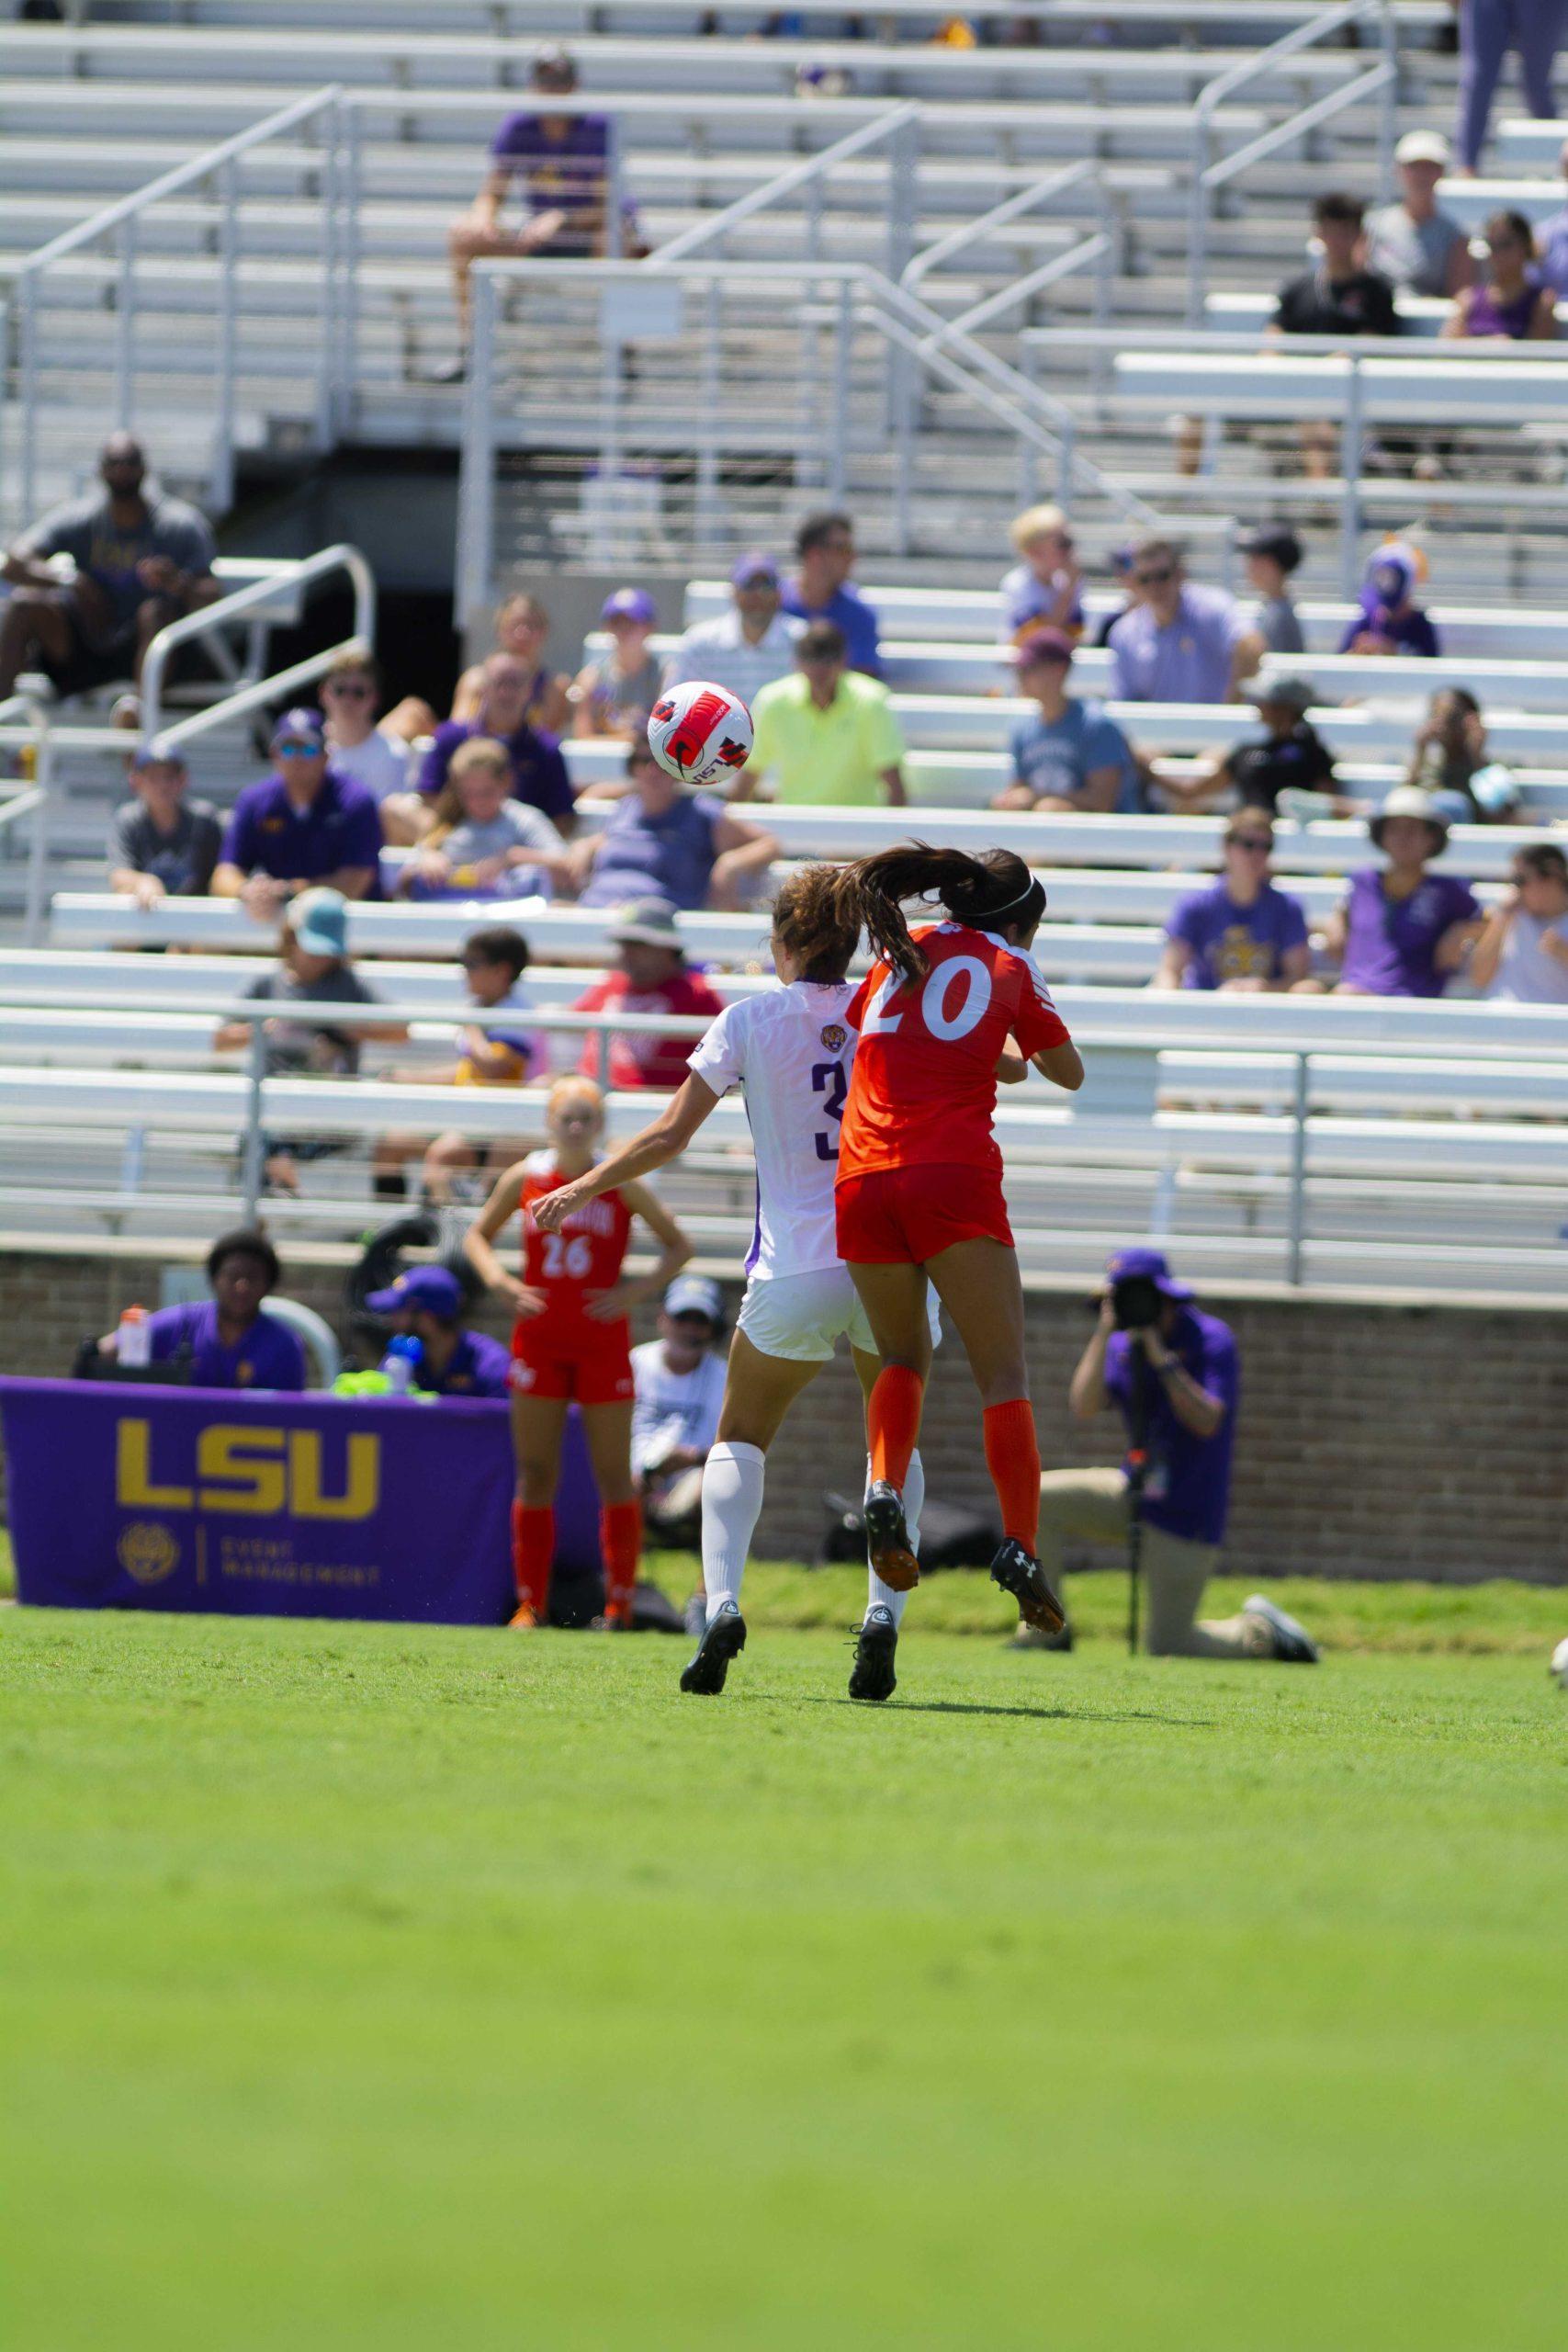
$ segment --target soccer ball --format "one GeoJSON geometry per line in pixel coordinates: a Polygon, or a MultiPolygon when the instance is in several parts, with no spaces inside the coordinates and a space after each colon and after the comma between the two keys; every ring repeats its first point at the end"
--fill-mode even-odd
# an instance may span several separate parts
{"type": "Polygon", "coordinates": [[[720,685],[693,681],[660,695],[650,713],[648,731],[650,749],[660,765],[678,781],[691,787],[705,786],[743,767],[752,749],[754,734],[750,715],[743,702],[720,685]]]}
{"type": "Polygon", "coordinates": [[[1552,1654],[1550,1668],[1551,1676],[1564,1690],[1568,1692],[1568,1636],[1564,1636],[1556,1646],[1552,1654]]]}

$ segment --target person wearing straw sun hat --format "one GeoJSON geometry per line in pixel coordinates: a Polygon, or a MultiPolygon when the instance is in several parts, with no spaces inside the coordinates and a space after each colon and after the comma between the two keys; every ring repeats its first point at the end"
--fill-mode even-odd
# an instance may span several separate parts
{"type": "Polygon", "coordinates": [[[1462,965],[1478,933],[1483,912],[1470,884],[1459,876],[1428,870],[1447,847],[1450,828],[1430,796],[1415,787],[1401,785],[1389,793],[1381,809],[1369,820],[1369,837],[1387,864],[1354,872],[1346,898],[1330,917],[1325,932],[1325,952],[1341,967],[1337,988],[1348,993],[1430,998],[1441,996],[1462,965]]]}

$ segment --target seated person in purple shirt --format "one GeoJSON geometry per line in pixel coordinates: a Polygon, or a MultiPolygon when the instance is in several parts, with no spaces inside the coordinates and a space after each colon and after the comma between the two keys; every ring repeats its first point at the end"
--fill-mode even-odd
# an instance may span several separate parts
{"type": "Polygon", "coordinates": [[[1262,811],[1242,808],[1231,820],[1224,834],[1224,871],[1215,884],[1181,899],[1167,925],[1167,940],[1152,985],[1158,989],[1201,989],[1237,992],[1284,991],[1309,976],[1310,952],[1305,915],[1298,902],[1273,886],[1269,863],[1273,843],[1272,825],[1262,811]]]}
{"type": "Polygon", "coordinates": [[[829,511],[807,516],[795,535],[796,573],[781,596],[780,608],[784,615],[807,621],[827,619],[840,629],[846,640],[848,667],[877,677],[881,672],[875,609],[847,582],[856,559],[852,520],[845,514],[829,511]]]}
{"type": "Polygon", "coordinates": [[[1431,874],[1427,868],[1446,846],[1449,830],[1424,792],[1404,786],[1395,787],[1369,824],[1370,838],[1388,861],[1385,868],[1367,867],[1352,875],[1347,899],[1329,919],[1323,940],[1327,954],[1340,965],[1339,990],[1347,993],[1427,998],[1440,997],[1462,964],[1481,927],[1483,912],[1470,885],[1457,876],[1431,874]]]}
{"type": "Polygon", "coordinates": [[[626,761],[631,792],[615,803],[602,832],[575,845],[582,905],[619,908],[635,899],[655,896],[683,910],[740,910],[746,888],[780,854],[777,839],[760,825],[739,818],[716,796],[685,791],[654,759],[645,739],[629,746],[626,761]]]}
{"type": "Polygon", "coordinates": [[[1140,600],[1116,621],[1107,639],[1111,654],[1111,700],[1180,703],[1216,703],[1240,699],[1243,682],[1257,670],[1264,649],[1260,636],[1247,628],[1237,605],[1224,591],[1188,582],[1180,549],[1168,538],[1151,536],[1134,548],[1129,576],[1140,600]]]}
{"type": "MultiPolygon", "coordinates": [[[[158,1309],[146,1321],[153,1363],[188,1363],[188,1385],[201,1388],[300,1391],[306,1387],[306,1362],[299,1340],[286,1324],[264,1312],[263,1302],[282,1278],[279,1260],[270,1241],[258,1231],[239,1228],[218,1238],[209,1253],[206,1269],[212,1298],[158,1309]]],[[[112,1358],[118,1353],[118,1330],[98,1340],[99,1354],[112,1358]]]]}
{"type": "Polygon", "coordinates": [[[1393,654],[1435,658],[1441,652],[1439,636],[1428,615],[1414,602],[1422,570],[1414,550],[1400,541],[1391,541],[1380,548],[1370,560],[1356,613],[1345,628],[1338,651],[1382,658],[1393,654]]]}
{"type": "Polygon", "coordinates": [[[476,738],[493,738],[504,745],[513,768],[513,797],[547,816],[564,838],[575,829],[575,797],[565,763],[554,736],[529,724],[525,715],[532,681],[524,664],[508,653],[491,654],[483,665],[483,690],[478,716],[468,721],[447,720],[436,729],[419,773],[419,793],[424,803],[421,832],[430,830],[434,798],[445,787],[453,754],[460,744],[476,738]]]}
{"type": "Polygon", "coordinates": [[[275,920],[295,895],[314,885],[327,886],[352,899],[377,896],[382,831],[376,800],[367,788],[336,773],[329,763],[321,717],[315,710],[297,708],[285,713],[273,730],[271,747],[276,764],[273,775],[242,790],[233,806],[210,887],[214,896],[236,899],[258,921],[275,920]]]}
{"type": "Polygon", "coordinates": [[[370,1294],[365,1303],[372,1313],[388,1318],[396,1333],[420,1340],[422,1352],[413,1373],[414,1387],[442,1396],[506,1399],[510,1395],[511,1351],[495,1338],[460,1328],[465,1292],[457,1277],[447,1267],[431,1264],[401,1272],[389,1288],[370,1294]]]}
{"type": "MultiPolygon", "coordinates": [[[[467,344],[470,315],[469,272],[474,260],[547,252],[567,256],[604,254],[607,248],[612,128],[605,117],[570,111],[521,111],[505,118],[491,144],[490,171],[475,204],[454,223],[447,238],[460,324],[467,344]],[[516,230],[502,226],[502,208],[515,190],[527,212],[516,230]]],[[[534,60],[530,86],[540,99],[571,97],[577,90],[577,68],[568,50],[556,44],[541,50],[534,60]]],[[[618,228],[624,250],[629,250],[635,234],[636,209],[624,201],[618,228]]]]}

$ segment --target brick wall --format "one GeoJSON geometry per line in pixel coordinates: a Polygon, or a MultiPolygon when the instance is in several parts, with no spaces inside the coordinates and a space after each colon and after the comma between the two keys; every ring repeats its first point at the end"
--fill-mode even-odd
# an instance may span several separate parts
{"type": "MultiPolygon", "coordinates": [[[[1568,1427],[1568,1318],[1551,1313],[1327,1304],[1254,1297],[1227,1303],[1209,1300],[1236,1329],[1244,1372],[1229,1563],[1240,1574],[1300,1573],[1466,1581],[1498,1575],[1568,1583],[1563,1435],[1568,1427]]],[[[122,1302],[159,1298],[157,1263],[121,1252],[0,1254],[0,1372],[63,1373],[80,1336],[110,1328],[122,1302]]],[[[773,1452],[759,1549],[771,1556],[810,1556],[821,1533],[823,1488],[857,1490],[863,1469],[858,1388],[847,1362],[838,1362],[805,1395],[773,1452]]],[[[1114,1459],[1115,1428],[1109,1417],[1086,1430],[1068,1421],[1064,1395],[1089,1324],[1077,1298],[1038,1296],[1029,1301],[1029,1361],[1046,1465],[1114,1459]]],[[[976,1402],[954,1341],[941,1350],[928,1404],[924,1448],[931,1492],[948,1500],[983,1502],[987,1497],[976,1402]]],[[[289,1292],[335,1322],[343,1281],[340,1267],[294,1261],[289,1292]]]]}

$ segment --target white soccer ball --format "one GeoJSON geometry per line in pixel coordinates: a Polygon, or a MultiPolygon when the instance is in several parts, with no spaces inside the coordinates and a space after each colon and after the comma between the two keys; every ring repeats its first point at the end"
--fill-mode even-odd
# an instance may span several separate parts
{"type": "Polygon", "coordinates": [[[1568,1635],[1557,1644],[1551,1657],[1550,1670],[1552,1677],[1564,1690],[1568,1690],[1568,1635]]]}
{"type": "Polygon", "coordinates": [[[750,753],[755,737],[750,715],[743,701],[718,684],[693,681],[671,689],[656,702],[649,717],[648,731],[650,748],[660,767],[690,788],[707,785],[742,768],[750,753]]]}

